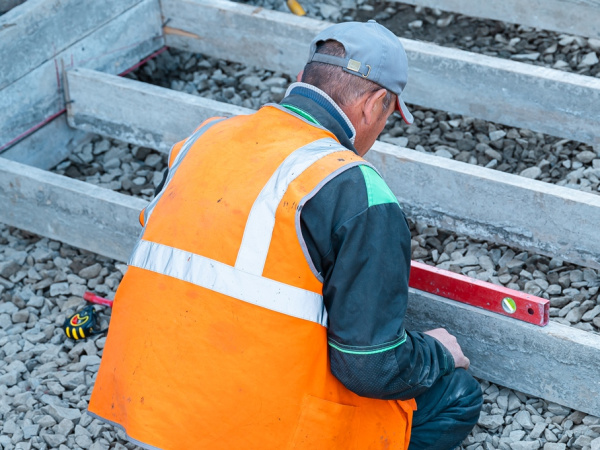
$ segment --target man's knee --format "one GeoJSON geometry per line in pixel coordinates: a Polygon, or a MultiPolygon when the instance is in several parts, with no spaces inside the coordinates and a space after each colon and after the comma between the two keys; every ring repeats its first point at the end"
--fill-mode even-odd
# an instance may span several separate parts
{"type": "Polygon", "coordinates": [[[479,382],[464,369],[456,369],[452,375],[451,388],[452,393],[450,394],[458,407],[464,410],[465,415],[465,419],[469,418],[473,425],[477,422],[483,403],[483,394],[479,382]]]}
{"type": "Polygon", "coordinates": [[[438,449],[453,449],[464,440],[478,421],[483,401],[482,391],[478,382],[465,369],[456,369],[454,372],[443,377],[428,391],[416,399],[418,408],[414,413],[412,433],[409,450],[438,449]]]}
{"type": "Polygon", "coordinates": [[[466,370],[460,368],[438,380],[431,388],[422,395],[416,398],[418,408],[414,416],[414,424],[425,423],[440,417],[460,423],[474,425],[478,420],[483,402],[483,397],[480,385],[466,370]]]}

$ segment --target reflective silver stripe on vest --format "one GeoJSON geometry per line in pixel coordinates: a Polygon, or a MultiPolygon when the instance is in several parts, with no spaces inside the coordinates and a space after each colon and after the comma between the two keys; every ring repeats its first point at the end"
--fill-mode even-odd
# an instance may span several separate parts
{"type": "Polygon", "coordinates": [[[269,248],[275,223],[275,213],[290,183],[311,165],[320,159],[334,152],[347,150],[332,138],[324,138],[311,143],[294,151],[280,165],[261,191],[253,205],[246,224],[242,241],[235,264],[235,268],[256,275],[262,275],[269,248]]]}
{"type": "Polygon", "coordinates": [[[129,265],[172,277],[267,309],[298,318],[315,322],[323,326],[327,327],[327,314],[321,295],[266,278],[248,273],[214,260],[192,253],[164,245],[144,240],[139,240],[129,261],[129,265]]]}
{"type": "MultiPolygon", "coordinates": [[[[168,170],[168,176],[162,189],[148,205],[144,211],[144,224],[147,224],[150,217],[156,205],[167,188],[183,159],[187,154],[192,145],[212,126],[226,119],[224,118],[211,121],[200,128],[187,139],[174,160],[172,165],[168,170]]],[[[169,160],[170,160],[173,149],[172,147],[169,156],[169,160]]]]}

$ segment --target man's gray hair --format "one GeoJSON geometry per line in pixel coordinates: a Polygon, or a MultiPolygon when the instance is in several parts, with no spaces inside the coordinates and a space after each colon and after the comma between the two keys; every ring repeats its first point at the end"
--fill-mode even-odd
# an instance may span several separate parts
{"type": "MultiPolygon", "coordinates": [[[[314,61],[309,63],[305,67],[301,81],[312,85],[322,90],[334,100],[339,106],[344,106],[352,103],[365,94],[382,89],[382,87],[375,83],[344,71],[342,67],[314,61]]],[[[318,44],[316,52],[329,55],[341,57],[345,57],[345,50],[342,44],[334,40],[328,40],[318,44]]],[[[384,111],[387,111],[394,98],[394,94],[387,90],[383,103],[384,111]]]]}

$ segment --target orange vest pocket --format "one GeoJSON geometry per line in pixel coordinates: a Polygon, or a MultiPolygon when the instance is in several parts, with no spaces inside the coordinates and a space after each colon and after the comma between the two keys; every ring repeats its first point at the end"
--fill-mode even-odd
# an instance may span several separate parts
{"type": "Polygon", "coordinates": [[[293,438],[288,448],[293,449],[329,450],[334,449],[348,449],[352,447],[353,422],[356,410],[355,406],[344,405],[325,400],[306,394],[303,399],[299,419],[293,438]]]}

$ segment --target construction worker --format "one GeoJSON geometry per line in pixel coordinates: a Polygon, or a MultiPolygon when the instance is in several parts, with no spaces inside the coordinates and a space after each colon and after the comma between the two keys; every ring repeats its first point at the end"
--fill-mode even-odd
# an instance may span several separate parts
{"type": "Polygon", "coordinates": [[[131,440],[144,448],[193,449],[450,449],[460,444],[476,423],[483,400],[479,384],[465,371],[470,364],[454,337],[442,328],[423,333],[405,330],[404,317],[407,305],[411,242],[407,221],[397,200],[378,173],[362,156],[370,149],[394,110],[409,124],[413,118],[400,96],[407,82],[407,57],[398,39],[385,27],[373,22],[336,24],[320,33],[312,42],[307,64],[280,104],[268,104],[252,115],[209,119],[188,139],[172,147],[165,184],[140,217],[144,228],[116,295],[109,332],[89,407],[90,414],[124,429],[131,440]]]}

